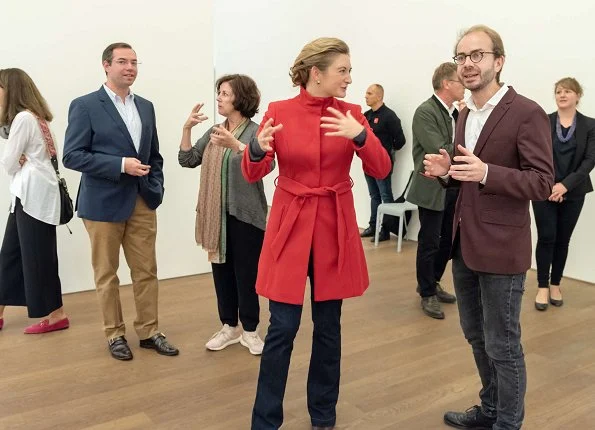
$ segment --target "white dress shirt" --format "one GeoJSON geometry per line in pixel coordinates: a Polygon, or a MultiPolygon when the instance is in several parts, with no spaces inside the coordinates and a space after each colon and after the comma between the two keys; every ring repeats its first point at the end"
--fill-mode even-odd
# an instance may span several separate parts
{"type": "Polygon", "coordinates": [[[469,151],[473,152],[477,143],[480,134],[484,126],[495,107],[501,100],[509,89],[507,85],[502,85],[500,89],[487,101],[481,109],[477,108],[471,95],[466,101],[466,104],[470,111],[468,115],[465,130],[465,146],[469,151]]]}
{"type": "Polygon", "coordinates": [[[443,100],[436,94],[435,95],[436,97],[448,112],[451,118],[452,130],[452,142],[454,142],[456,125],[453,113],[456,109],[456,108],[453,103],[452,105],[451,103],[450,109],[443,100]]]}
{"type": "Polygon", "coordinates": [[[57,177],[50,161],[45,142],[36,117],[28,111],[22,111],[16,115],[11,125],[8,140],[4,142],[4,150],[0,162],[10,177],[11,212],[14,213],[16,198],[20,199],[24,212],[36,219],[51,225],[59,225],[60,215],[60,198],[57,177]],[[21,167],[19,160],[23,153],[27,160],[21,167]]]}
{"type": "MultiPolygon", "coordinates": [[[[139,150],[142,131],[142,124],[141,119],[134,101],[134,95],[131,90],[124,100],[108,87],[104,83],[103,87],[118,111],[131,137],[137,153],[139,150]]],[[[124,173],[125,159],[124,157],[122,160],[121,172],[124,173]]]]}
{"type": "MultiPolygon", "coordinates": [[[[466,104],[470,111],[467,117],[467,120],[465,128],[465,146],[469,151],[473,152],[477,143],[478,139],[485,124],[496,106],[501,100],[509,89],[506,85],[502,84],[500,88],[484,105],[481,109],[477,108],[471,95],[466,101],[466,104]]],[[[486,171],[483,178],[480,183],[485,185],[488,173],[488,167],[486,163],[486,171]]]]}

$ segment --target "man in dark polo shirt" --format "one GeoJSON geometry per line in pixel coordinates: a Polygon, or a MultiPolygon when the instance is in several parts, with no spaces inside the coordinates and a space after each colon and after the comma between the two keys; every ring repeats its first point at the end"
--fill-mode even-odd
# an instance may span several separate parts
{"type": "MultiPolygon", "coordinates": [[[[383,102],[384,90],[382,86],[378,84],[373,84],[367,88],[366,95],[365,94],[366,103],[371,109],[363,113],[374,133],[379,139],[391,158],[392,165],[394,165],[394,153],[405,145],[406,141],[401,125],[400,120],[393,110],[387,107],[383,102]]],[[[361,237],[374,237],[375,231],[377,209],[380,203],[392,203],[394,200],[391,183],[392,173],[393,170],[391,165],[391,170],[387,177],[382,179],[376,179],[370,176],[365,175],[371,200],[371,214],[368,227],[361,233],[361,237]]],[[[383,226],[379,236],[379,241],[384,241],[389,240],[390,236],[388,229],[383,226]]]]}

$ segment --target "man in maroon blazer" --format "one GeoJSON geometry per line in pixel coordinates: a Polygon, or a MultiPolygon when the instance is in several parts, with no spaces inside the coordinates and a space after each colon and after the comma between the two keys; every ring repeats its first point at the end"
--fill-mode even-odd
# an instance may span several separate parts
{"type": "Polygon", "coordinates": [[[458,78],[472,94],[457,121],[453,162],[446,151],[440,149],[440,154],[427,154],[424,160],[426,175],[436,177],[449,186],[461,186],[454,217],[452,262],[454,285],[458,301],[461,327],[472,348],[482,385],[480,393],[481,405],[470,408],[463,412],[446,412],[444,422],[456,428],[508,430],[521,428],[524,415],[524,397],[526,389],[526,374],[523,350],[521,344],[520,311],[526,273],[531,263],[531,246],[529,200],[543,200],[550,196],[553,183],[553,159],[550,127],[547,115],[536,103],[520,95],[512,88],[500,83],[499,78],[505,59],[503,43],[498,33],[486,26],[474,26],[463,34],[456,45],[454,60],[458,66],[458,78]]]}

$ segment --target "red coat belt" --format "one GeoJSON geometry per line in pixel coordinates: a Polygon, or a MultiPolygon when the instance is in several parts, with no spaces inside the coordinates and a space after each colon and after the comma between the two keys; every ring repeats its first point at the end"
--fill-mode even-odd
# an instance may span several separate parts
{"type": "Polygon", "coordinates": [[[342,269],[344,260],[345,236],[346,234],[345,221],[339,197],[340,195],[350,191],[352,187],[352,181],[344,181],[332,186],[327,186],[311,188],[289,178],[284,176],[277,177],[277,187],[295,196],[294,197],[289,207],[277,233],[271,244],[271,250],[276,261],[281,253],[306,200],[312,197],[334,197],[337,223],[337,233],[339,250],[338,263],[338,271],[342,269]]]}

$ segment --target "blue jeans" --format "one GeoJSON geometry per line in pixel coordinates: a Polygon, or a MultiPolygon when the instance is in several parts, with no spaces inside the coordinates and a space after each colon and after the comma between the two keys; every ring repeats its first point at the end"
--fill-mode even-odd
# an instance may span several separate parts
{"type": "MultiPolygon", "coordinates": [[[[294,339],[299,328],[303,306],[283,303],[269,300],[270,322],[261,359],[257,390],[252,419],[251,430],[275,430],[280,428],[283,422],[283,402],[294,339]]],[[[314,325],[312,348],[307,385],[307,403],[312,426],[330,427],[336,424],[336,408],[339,392],[341,349],[341,331],[340,323],[342,300],[330,300],[332,301],[312,302],[312,318],[314,325]]]]}
{"type": "Polygon", "coordinates": [[[521,344],[520,312],[526,274],[499,275],[473,271],[465,266],[458,243],[454,251],[452,265],[454,284],[460,316],[460,323],[465,337],[471,346],[482,384],[482,388],[479,394],[483,413],[488,416],[497,418],[493,430],[505,430],[520,429],[524,418],[524,398],[526,390],[526,370],[523,350],[521,344]]]}
{"type": "Polygon", "coordinates": [[[387,177],[383,179],[377,179],[367,175],[365,177],[368,187],[369,194],[371,199],[371,212],[369,224],[372,228],[376,227],[377,209],[380,203],[393,203],[394,199],[391,182],[394,163],[391,163],[391,170],[387,177]]]}

